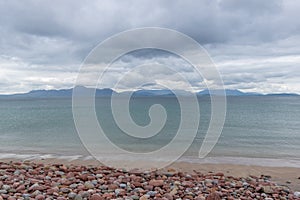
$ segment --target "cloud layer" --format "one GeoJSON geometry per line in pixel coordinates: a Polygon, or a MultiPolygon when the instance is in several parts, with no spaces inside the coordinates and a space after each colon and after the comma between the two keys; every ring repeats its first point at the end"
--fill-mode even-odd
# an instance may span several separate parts
{"type": "MultiPolygon", "coordinates": [[[[174,29],[190,36],[204,46],[218,67],[227,88],[259,92],[295,92],[300,93],[300,24],[299,17],[300,3],[296,1],[266,1],[256,0],[250,1],[230,0],[222,1],[218,0],[190,1],[99,1],[45,1],[41,2],[33,1],[12,1],[0,1],[0,93],[9,93],[24,92],[34,89],[47,89],[72,87],[76,78],[81,63],[91,50],[100,42],[112,35],[128,29],[149,26],[156,26],[174,29]]],[[[182,60],[175,56],[166,56],[156,51],[146,53],[142,52],[126,56],[116,63],[117,70],[109,72],[106,77],[108,88],[112,81],[119,78],[131,68],[140,63],[144,63],[149,61],[172,66],[181,71],[197,90],[204,87],[201,77],[196,76],[193,71],[182,60]]],[[[172,81],[181,89],[187,87],[183,82],[177,81],[173,76],[158,69],[154,69],[138,74],[119,87],[124,89],[133,87],[142,80],[148,80],[148,87],[156,88],[155,84],[172,81]]]]}

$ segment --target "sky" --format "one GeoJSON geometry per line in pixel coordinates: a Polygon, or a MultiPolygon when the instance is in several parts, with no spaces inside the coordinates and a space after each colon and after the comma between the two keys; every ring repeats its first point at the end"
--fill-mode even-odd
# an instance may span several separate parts
{"type": "MultiPolygon", "coordinates": [[[[8,1],[0,0],[0,94],[20,93],[38,89],[55,89],[70,88],[74,86],[80,67],[90,51],[107,38],[122,31],[135,28],[150,27],[159,27],[172,29],[182,32],[200,43],[206,50],[215,64],[222,77],[225,87],[231,89],[239,89],[246,92],[275,93],[285,92],[300,93],[300,2],[295,0],[284,1],[278,0],[269,1],[257,0],[248,1],[244,0],[204,0],[198,1],[136,0],[116,1],[112,0],[92,1],[60,1],[56,0],[34,1],[8,1]]],[[[110,70],[105,76],[103,87],[114,87],[113,82],[121,78],[130,68],[149,62],[172,66],[176,70],[182,72],[184,77],[198,90],[204,89],[205,85],[202,78],[197,76],[187,63],[180,58],[169,53],[152,50],[131,53],[116,61],[114,70],[110,70]]],[[[186,84],[156,66],[145,71],[136,71],[134,75],[122,82],[117,90],[127,90],[141,88],[140,84],[144,82],[143,88],[152,89],[158,89],[160,83],[170,83],[179,89],[186,89],[186,84]]]]}

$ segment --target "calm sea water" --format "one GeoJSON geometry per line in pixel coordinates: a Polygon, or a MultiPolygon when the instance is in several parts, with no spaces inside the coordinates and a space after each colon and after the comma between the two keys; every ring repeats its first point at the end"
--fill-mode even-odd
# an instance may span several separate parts
{"type": "MultiPolygon", "coordinates": [[[[300,166],[300,97],[295,97],[256,96],[258,97],[227,97],[227,117],[221,137],[213,150],[203,162],[220,162],[224,161],[251,164],[257,162],[266,165],[300,166]]],[[[85,156],[89,155],[81,143],[73,121],[72,110],[72,101],[68,99],[28,99],[26,100],[0,100],[0,157],[18,156],[23,157],[46,156],[85,156]]],[[[168,115],[167,123],[158,135],[147,139],[141,139],[133,138],[123,133],[114,122],[110,107],[110,98],[96,98],[97,113],[99,122],[110,140],[119,146],[129,151],[136,151],[149,152],[164,146],[170,142],[176,133],[180,120],[180,108],[176,98],[159,98],[155,97],[141,98],[136,97],[131,100],[130,104],[131,116],[138,125],[147,125],[150,120],[148,112],[150,106],[159,103],[165,107],[168,115]]],[[[190,148],[181,159],[192,162],[202,162],[196,157],[208,127],[210,116],[210,99],[206,97],[200,97],[199,102],[201,113],[198,133],[190,148]]],[[[190,112],[194,112],[192,107],[190,112]]]]}

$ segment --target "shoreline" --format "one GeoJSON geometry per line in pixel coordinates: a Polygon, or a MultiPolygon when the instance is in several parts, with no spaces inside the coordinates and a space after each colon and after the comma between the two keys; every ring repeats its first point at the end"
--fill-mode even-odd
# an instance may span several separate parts
{"type": "MultiPolygon", "coordinates": [[[[197,172],[204,174],[207,174],[213,172],[222,172],[225,176],[242,177],[246,177],[253,176],[258,177],[262,175],[270,177],[275,182],[279,185],[286,186],[294,191],[300,191],[300,167],[285,167],[271,166],[249,165],[230,163],[195,163],[183,161],[178,161],[162,169],[159,169],[159,171],[165,171],[169,169],[173,169],[179,172],[193,174],[197,172]]],[[[95,159],[89,156],[89,159],[73,159],[71,160],[60,158],[61,159],[55,158],[25,159],[7,158],[6,159],[0,158],[0,162],[8,163],[21,162],[35,163],[49,165],[56,164],[60,164],[68,166],[83,166],[92,167],[105,166],[95,159]]],[[[135,161],[135,168],[142,170],[147,163],[143,163],[142,165],[135,161]]],[[[117,163],[122,161],[113,161],[117,163]]]]}
{"type": "MultiPolygon", "coordinates": [[[[179,162],[195,164],[230,164],[247,166],[250,165],[265,167],[277,167],[300,168],[300,160],[293,157],[289,158],[284,158],[250,157],[228,156],[208,156],[204,158],[199,158],[195,156],[188,156],[184,155],[175,162],[179,162]]],[[[95,158],[87,153],[83,154],[59,154],[53,153],[29,152],[22,153],[16,152],[0,152],[0,160],[35,160],[54,159],[61,160],[61,162],[69,161],[78,160],[78,162],[82,161],[86,161],[95,160],[95,158]]],[[[131,162],[151,162],[145,159],[144,157],[138,156],[133,159],[123,155],[118,155],[108,154],[105,156],[100,157],[105,161],[112,162],[122,162],[126,161],[131,162]]],[[[152,162],[159,163],[163,161],[169,162],[169,158],[165,157],[163,158],[159,158],[150,161],[152,162]]]]}
{"type": "Polygon", "coordinates": [[[28,200],[34,199],[41,200],[49,200],[53,199],[62,200],[73,199],[78,200],[89,199],[94,200],[117,199],[143,200],[152,199],[170,200],[179,199],[213,200],[228,199],[232,200],[237,199],[300,199],[300,193],[297,189],[299,185],[291,185],[283,184],[276,182],[276,178],[281,177],[284,181],[290,175],[300,172],[298,168],[276,168],[252,166],[204,164],[200,165],[196,164],[178,162],[169,166],[164,169],[151,171],[117,169],[101,165],[98,161],[94,160],[87,162],[78,162],[78,160],[66,161],[51,159],[28,161],[9,160],[0,161],[0,200],[6,199],[11,200],[19,199],[28,200]]]}

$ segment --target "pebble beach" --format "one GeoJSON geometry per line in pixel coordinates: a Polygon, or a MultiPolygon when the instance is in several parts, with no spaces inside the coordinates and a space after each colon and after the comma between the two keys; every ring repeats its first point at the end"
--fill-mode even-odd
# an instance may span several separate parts
{"type": "MultiPolygon", "coordinates": [[[[30,161],[4,161],[0,163],[0,200],[5,199],[11,200],[18,199],[22,199],[27,200],[31,199],[44,200],[56,199],[58,200],[73,199],[77,200],[86,199],[96,200],[113,199],[143,200],[150,199],[162,199],[166,200],[185,199],[209,200],[228,199],[263,199],[267,200],[278,199],[300,199],[300,192],[295,191],[287,185],[277,183],[272,180],[272,176],[268,175],[251,175],[243,177],[228,175],[224,167],[224,171],[212,171],[195,169],[182,170],[177,167],[172,168],[172,166],[162,170],[145,171],[137,169],[128,170],[122,169],[117,169],[99,165],[81,165],[70,163],[53,164],[30,161]]],[[[184,165],[179,166],[183,167],[188,168],[184,165]]]]}

